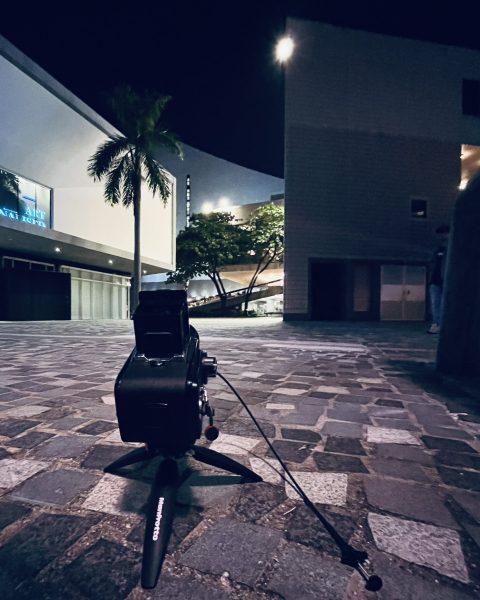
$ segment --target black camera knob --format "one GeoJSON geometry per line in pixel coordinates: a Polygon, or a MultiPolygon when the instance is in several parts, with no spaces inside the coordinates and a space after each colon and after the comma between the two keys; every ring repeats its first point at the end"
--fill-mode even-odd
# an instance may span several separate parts
{"type": "Polygon", "coordinates": [[[205,355],[202,358],[201,362],[204,373],[206,377],[215,377],[217,373],[217,361],[215,357],[210,357],[205,355]]]}
{"type": "Polygon", "coordinates": [[[219,431],[217,427],[213,425],[210,425],[205,429],[204,434],[207,440],[212,441],[213,441],[219,437],[219,431]]]}

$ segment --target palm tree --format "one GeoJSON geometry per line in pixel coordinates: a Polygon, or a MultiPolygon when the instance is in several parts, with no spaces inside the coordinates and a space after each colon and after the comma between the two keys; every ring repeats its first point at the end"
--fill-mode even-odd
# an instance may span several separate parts
{"type": "Polygon", "coordinates": [[[112,136],[98,147],[96,152],[89,160],[88,173],[97,181],[106,178],[104,193],[105,201],[113,206],[121,203],[126,207],[133,205],[134,223],[134,255],[132,311],[137,307],[141,282],[140,217],[141,203],[141,183],[144,178],[153,195],[158,194],[166,205],[171,192],[167,172],[154,157],[155,150],[160,147],[164,147],[181,158],[183,157],[182,148],[176,135],[168,131],[161,123],[161,118],[166,105],[171,100],[169,96],[147,93],[140,95],[128,86],[120,86],[115,89],[109,101],[111,110],[117,125],[122,134],[112,136]]]}

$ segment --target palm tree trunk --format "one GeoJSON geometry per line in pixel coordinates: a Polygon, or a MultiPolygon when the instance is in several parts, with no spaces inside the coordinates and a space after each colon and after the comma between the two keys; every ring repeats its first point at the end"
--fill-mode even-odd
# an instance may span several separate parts
{"type": "Polygon", "coordinates": [[[142,273],[141,264],[141,210],[141,174],[137,171],[137,179],[134,192],[133,204],[134,220],[134,258],[133,281],[131,301],[131,313],[132,315],[138,305],[139,299],[139,293],[141,289],[141,277],[142,273]]]}

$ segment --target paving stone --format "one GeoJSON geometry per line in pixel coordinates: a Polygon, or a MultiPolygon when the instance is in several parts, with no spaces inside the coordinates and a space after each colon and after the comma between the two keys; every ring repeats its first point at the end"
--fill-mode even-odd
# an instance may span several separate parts
{"type": "MultiPolygon", "coordinates": [[[[282,440],[275,440],[271,443],[273,447],[283,460],[289,462],[302,463],[311,455],[311,446],[301,442],[282,440]]],[[[273,452],[269,449],[266,456],[274,457],[273,452]]]]}
{"type": "Polygon", "coordinates": [[[0,531],[12,523],[25,516],[31,513],[31,509],[30,509],[18,504],[6,501],[2,501],[0,504],[0,531]]]}
{"type": "Polygon", "coordinates": [[[330,471],[339,473],[341,472],[368,473],[368,469],[365,467],[360,458],[351,456],[314,452],[313,457],[317,467],[321,472],[330,471]]]}
{"type": "Polygon", "coordinates": [[[52,504],[62,506],[68,503],[79,494],[83,493],[91,487],[98,481],[99,477],[84,471],[79,471],[61,469],[51,472],[42,473],[33,477],[11,494],[12,497],[37,503],[44,504],[52,504]]]}
{"type": "Polygon", "coordinates": [[[425,472],[417,464],[410,462],[395,459],[371,458],[368,463],[371,470],[375,471],[379,474],[385,475],[391,477],[419,482],[431,483],[431,478],[427,476],[425,472]]]}
{"type": "Polygon", "coordinates": [[[175,599],[184,600],[229,600],[231,597],[230,593],[225,590],[213,587],[208,583],[204,582],[200,585],[195,581],[189,581],[182,577],[175,577],[169,574],[165,575],[162,574],[160,583],[154,593],[153,600],[171,600],[175,599]]]}
{"type": "Polygon", "coordinates": [[[23,528],[6,542],[0,549],[0,562],[2,569],[11,577],[12,581],[19,583],[32,578],[53,560],[64,553],[68,548],[88,531],[99,519],[93,516],[81,517],[69,515],[49,515],[43,514],[27,527],[23,528]]]}
{"type": "Polygon", "coordinates": [[[335,402],[339,403],[354,404],[358,405],[359,404],[363,405],[364,404],[368,404],[371,400],[371,396],[363,396],[355,394],[347,395],[343,395],[341,394],[336,396],[335,402]]]}
{"type": "Polygon", "coordinates": [[[418,439],[412,435],[409,431],[403,429],[381,428],[382,427],[367,426],[367,434],[366,438],[369,443],[391,443],[400,444],[421,445],[418,439]]]}
{"type": "Polygon", "coordinates": [[[252,484],[244,484],[235,505],[234,514],[245,518],[250,521],[256,521],[278,506],[287,498],[283,488],[265,483],[256,483],[252,484]]]}
{"type": "MultiPolygon", "coordinates": [[[[287,539],[310,547],[333,556],[340,557],[341,553],[337,545],[318,518],[304,505],[300,505],[293,512],[289,513],[286,532],[287,539]]],[[[347,543],[357,527],[356,521],[349,517],[332,512],[322,508],[321,513],[334,527],[347,543]]]]}
{"type": "Polygon", "coordinates": [[[328,437],[328,438],[324,448],[324,452],[331,452],[343,454],[360,455],[367,455],[363,447],[358,439],[353,438],[333,437],[328,437]]]}
{"type": "Polygon", "coordinates": [[[460,505],[476,522],[480,524],[480,494],[476,494],[468,491],[462,490],[454,490],[451,495],[460,505]]]}
{"type": "Polygon", "coordinates": [[[54,436],[53,434],[37,431],[31,431],[24,435],[15,438],[8,443],[8,446],[19,448],[23,448],[27,449],[32,448],[49,439],[54,436]]]}
{"type": "Polygon", "coordinates": [[[319,399],[323,399],[327,400],[336,396],[335,395],[334,393],[318,392],[309,392],[307,396],[312,398],[319,399]]]}
{"type": "Polygon", "coordinates": [[[399,408],[403,408],[404,406],[403,402],[397,400],[385,399],[379,399],[375,401],[375,405],[382,406],[399,408]]]}
{"type": "Polygon", "coordinates": [[[438,466],[437,470],[442,480],[448,485],[460,488],[468,489],[474,491],[480,491],[480,473],[461,469],[455,469],[446,467],[438,466]]]}
{"type": "Polygon", "coordinates": [[[47,467],[48,463],[41,461],[26,459],[7,458],[0,460],[0,487],[9,489],[14,487],[47,467]]]}
{"type": "Polygon", "coordinates": [[[30,417],[39,415],[50,410],[50,407],[35,405],[26,405],[6,410],[8,411],[3,411],[3,414],[12,417],[30,417]]]}
{"type": "Polygon", "coordinates": [[[439,452],[434,456],[435,463],[442,465],[457,467],[462,467],[475,470],[480,471],[480,456],[478,455],[460,453],[444,450],[439,452]]]}
{"type": "Polygon", "coordinates": [[[275,390],[275,394],[281,394],[291,396],[299,396],[306,393],[307,390],[309,386],[305,388],[294,388],[284,387],[276,388],[275,390]]]}
{"type": "Polygon", "coordinates": [[[238,476],[226,475],[205,475],[195,472],[180,486],[177,496],[178,503],[203,507],[208,507],[213,505],[226,504],[237,491],[238,486],[242,483],[242,479],[238,476]]]}
{"type": "Polygon", "coordinates": [[[473,440],[473,436],[468,433],[460,428],[438,427],[431,425],[425,425],[424,428],[427,434],[434,436],[450,439],[465,440],[473,440]]]}
{"type": "MultiPolygon", "coordinates": [[[[222,425],[222,433],[240,436],[261,438],[258,430],[253,422],[250,418],[246,419],[238,419],[232,418],[222,425]]],[[[272,438],[275,436],[275,428],[273,424],[267,421],[259,420],[258,422],[267,437],[272,438]]]]}
{"type": "Polygon", "coordinates": [[[317,392],[320,392],[332,394],[348,394],[350,393],[348,389],[349,388],[337,386],[318,386],[316,389],[317,392]]]}
{"type": "Polygon", "coordinates": [[[370,476],[364,479],[364,487],[368,502],[372,506],[385,511],[444,527],[458,528],[458,525],[433,487],[408,482],[388,480],[374,476],[370,476]]]}
{"type": "Polygon", "coordinates": [[[414,462],[427,466],[434,466],[434,461],[432,457],[420,447],[400,444],[377,444],[375,450],[376,456],[383,458],[400,460],[414,462]]]}
{"type": "Polygon", "coordinates": [[[321,434],[324,435],[342,437],[361,438],[363,434],[363,427],[361,424],[336,421],[327,421],[324,425],[321,430],[321,434]]]}
{"type": "Polygon", "coordinates": [[[40,424],[40,421],[28,420],[23,420],[10,419],[6,420],[0,420],[0,435],[8,437],[14,437],[19,434],[23,432],[40,424]]]}
{"type": "Polygon", "coordinates": [[[100,420],[85,426],[77,430],[77,432],[83,434],[98,435],[112,430],[116,428],[116,426],[113,422],[105,421],[100,420]]]}
{"type": "Polygon", "coordinates": [[[121,447],[110,444],[101,445],[97,443],[87,455],[87,457],[82,461],[81,466],[86,468],[102,470],[116,460],[128,452],[124,447],[121,447]]]}
{"type": "Polygon", "coordinates": [[[114,406],[108,406],[104,405],[102,406],[97,406],[90,408],[85,409],[85,415],[93,419],[94,418],[106,420],[111,421],[117,423],[116,410],[114,406]]]}
{"type": "Polygon", "coordinates": [[[285,600],[330,600],[344,598],[346,591],[347,585],[351,575],[350,569],[336,560],[320,554],[308,548],[291,543],[282,549],[277,566],[271,578],[267,584],[267,589],[278,594],[285,600]]]}
{"type": "Polygon", "coordinates": [[[85,450],[93,445],[97,439],[95,436],[77,436],[73,435],[71,436],[58,436],[44,443],[35,449],[35,456],[45,458],[75,458],[82,454],[85,450]]]}
{"type": "Polygon", "coordinates": [[[428,448],[435,449],[458,452],[465,453],[473,453],[478,454],[474,448],[465,442],[450,439],[446,439],[424,435],[420,438],[428,448]]]}
{"type": "Polygon", "coordinates": [[[291,404],[285,404],[287,403],[282,404],[278,403],[267,403],[266,405],[266,409],[269,410],[293,410],[296,408],[295,405],[291,404]]]}
{"type": "MultiPolygon", "coordinates": [[[[297,483],[305,492],[312,502],[322,504],[328,504],[338,506],[345,506],[347,498],[348,475],[341,473],[314,473],[293,471],[292,474],[297,483]]],[[[299,500],[299,496],[291,486],[285,483],[285,490],[289,498],[299,500]]]]}
{"type": "Polygon", "coordinates": [[[233,580],[250,585],[254,584],[264,569],[267,561],[278,546],[282,538],[281,532],[249,523],[239,522],[225,518],[220,520],[204,533],[179,559],[182,564],[204,572],[220,575],[227,570],[233,580]]]}
{"type": "Polygon", "coordinates": [[[372,417],[386,418],[405,419],[409,419],[409,414],[407,410],[392,407],[372,406],[367,407],[368,414],[372,417]]]}
{"type": "Polygon", "coordinates": [[[148,484],[123,478],[110,474],[105,474],[102,478],[89,493],[82,505],[86,509],[113,514],[124,515],[131,513],[140,513],[146,505],[151,487],[148,484]]]}
{"type": "Polygon", "coordinates": [[[210,449],[211,449],[217,452],[235,455],[245,455],[257,445],[261,441],[257,438],[249,438],[241,436],[220,433],[219,437],[211,444],[210,449]]]}
{"type": "Polygon", "coordinates": [[[267,458],[263,459],[252,457],[249,460],[251,469],[261,477],[262,477],[263,481],[274,484],[278,484],[282,482],[282,479],[280,473],[283,473],[283,469],[276,459],[269,459],[267,458]]]}
{"type": "Polygon", "coordinates": [[[418,431],[419,427],[404,419],[394,419],[382,418],[374,417],[375,421],[375,425],[382,428],[397,429],[412,431],[418,431]]]}
{"type": "Polygon", "coordinates": [[[141,554],[122,545],[111,542],[104,539],[100,539],[72,562],[64,570],[66,575],[82,593],[93,600],[122,599],[127,597],[139,580],[141,565],[141,554]],[[88,577],[84,576],[88,572],[88,577]]]}
{"type": "Polygon", "coordinates": [[[295,425],[314,426],[323,412],[323,408],[305,404],[304,406],[299,406],[297,411],[292,411],[288,413],[285,413],[276,419],[277,423],[289,425],[295,425]]]}
{"type": "Polygon", "coordinates": [[[374,513],[369,513],[368,522],[376,544],[379,549],[390,553],[410,562],[431,568],[444,575],[465,583],[470,581],[462,550],[459,536],[456,531],[448,529],[374,513]]]}
{"type": "Polygon", "coordinates": [[[321,436],[317,433],[313,431],[305,429],[300,429],[282,428],[281,431],[282,437],[292,440],[297,440],[312,443],[316,443],[321,440],[321,436]]]}
{"type": "Polygon", "coordinates": [[[101,440],[105,442],[119,443],[123,444],[124,443],[121,438],[119,429],[116,429],[110,434],[104,438],[101,440]]]}
{"type": "Polygon", "coordinates": [[[49,426],[53,429],[61,431],[68,430],[72,430],[81,425],[88,422],[88,419],[76,417],[69,417],[69,416],[55,421],[49,426]]]}
{"type": "Polygon", "coordinates": [[[361,412],[357,409],[355,410],[344,404],[345,405],[339,405],[332,409],[327,409],[327,418],[342,421],[348,421],[358,423],[371,424],[371,420],[367,414],[361,412]]]}

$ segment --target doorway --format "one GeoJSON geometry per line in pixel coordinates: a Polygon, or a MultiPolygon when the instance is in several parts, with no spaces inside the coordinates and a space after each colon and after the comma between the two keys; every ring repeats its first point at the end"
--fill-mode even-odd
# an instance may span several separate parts
{"type": "Polygon", "coordinates": [[[312,263],[310,267],[310,272],[311,308],[310,312],[312,320],[325,320],[329,321],[342,320],[344,316],[345,292],[345,265],[341,263],[312,263]]]}
{"type": "Polygon", "coordinates": [[[426,270],[425,266],[409,265],[381,265],[381,282],[380,315],[381,320],[400,320],[423,321],[425,317],[426,279],[426,270]]]}

